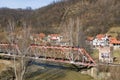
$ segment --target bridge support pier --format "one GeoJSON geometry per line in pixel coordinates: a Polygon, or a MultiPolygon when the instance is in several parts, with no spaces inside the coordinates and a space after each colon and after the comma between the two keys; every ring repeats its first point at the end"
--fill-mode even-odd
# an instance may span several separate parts
{"type": "Polygon", "coordinates": [[[85,74],[89,75],[95,79],[99,78],[98,77],[98,69],[95,67],[94,67],[84,70],[81,71],[82,74],[85,74]]]}

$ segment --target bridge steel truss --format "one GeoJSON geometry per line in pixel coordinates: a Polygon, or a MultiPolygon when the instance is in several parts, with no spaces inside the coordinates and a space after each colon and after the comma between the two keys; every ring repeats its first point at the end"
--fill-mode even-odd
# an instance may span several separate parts
{"type": "MultiPolygon", "coordinates": [[[[78,48],[67,46],[45,46],[41,45],[31,44],[28,49],[28,53],[27,51],[28,54],[25,54],[25,57],[31,57],[35,59],[40,59],[42,62],[42,60],[47,61],[54,62],[67,63],[76,65],[87,66],[95,66],[96,64],[94,60],[92,58],[86,51],[86,50],[82,48],[78,48]]],[[[5,43],[3,44],[4,43],[0,44],[0,52],[3,52],[9,55],[13,55],[14,54],[19,56],[20,55],[19,53],[19,49],[18,49],[19,47],[15,44],[12,45],[10,44],[5,43]]]]}

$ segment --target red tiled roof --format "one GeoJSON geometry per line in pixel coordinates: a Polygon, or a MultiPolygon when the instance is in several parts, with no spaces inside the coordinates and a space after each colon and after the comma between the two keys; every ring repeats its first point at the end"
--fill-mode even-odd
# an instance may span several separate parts
{"type": "Polygon", "coordinates": [[[99,34],[95,37],[98,39],[101,39],[105,37],[105,35],[103,34],[99,34]]]}
{"type": "Polygon", "coordinates": [[[120,44],[120,41],[115,38],[110,38],[110,43],[113,44],[120,44]]]}
{"type": "Polygon", "coordinates": [[[54,37],[58,37],[60,35],[58,34],[51,34],[48,36],[54,37]]]}
{"type": "Polygon", "coordinates": [[[40,33],[39,36],[40,38],[44,38],[45,36],[45,34],[44,33],[40,33]]]}
{"type": "Polygon", "coordinates": [[[88,42],[89,41],[91,41],[95,38],[93,37],[87,37],[88,42]]]}

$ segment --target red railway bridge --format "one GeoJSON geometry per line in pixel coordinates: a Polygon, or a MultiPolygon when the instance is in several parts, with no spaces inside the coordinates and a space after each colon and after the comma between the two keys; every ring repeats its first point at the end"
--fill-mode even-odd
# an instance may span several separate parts
{"type": "MultiPolygon", "coordinates": [[[[76,65],[81,66],[96,66],[96,64],[94,60],[92,58],[86,51],[85,49],[81,48],[72,47],[68,46],[46,46],[34,44],[31,44],[27,49],[26,51],[28,52],[24,54],[26,58],[30,57],[28,58],[38,59],[46,61],[54,62],[67,63],[76,65]]],[[[14,55],[18,56],[20,55],[19,50],[19,49],[18,45],[14,44],[2,43],[0,45],[0,52],[1,52],[8,56],[14,56],[14,55]]]]}

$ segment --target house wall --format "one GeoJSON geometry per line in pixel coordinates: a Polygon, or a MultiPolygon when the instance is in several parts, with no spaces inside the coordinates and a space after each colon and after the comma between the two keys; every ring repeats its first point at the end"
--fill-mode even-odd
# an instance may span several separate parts
{"type": "Polygon", "coordinates": [[[104,62],[110,63],[113,62],[113,54],[112,56],[113,52],[113,48],[111,47],[99,47],[99,61],[104,62]]]}
{"type": "Polygon", "coordinates": [[[93,42],[93,46],[107,46],[108,45],[108,41],[104,39],[98,40],[99,39],[94,39],[93,42]]]}
{"type": "Polygon", "coordinates": [[[120,49],[120,44],[111,44],[109,45],[113,46],[114,50],[119,49],[120,49]]]}
{"type": "Polygon", "coordinates": [[[115,50],[117,49],[120,49],[120,44],[116,44],[114,45],[113,46],[115,50]]]}

